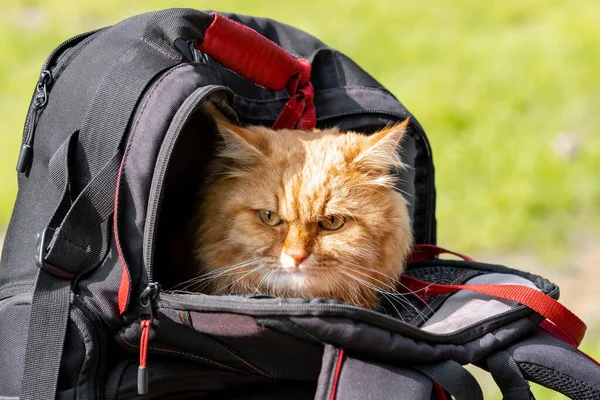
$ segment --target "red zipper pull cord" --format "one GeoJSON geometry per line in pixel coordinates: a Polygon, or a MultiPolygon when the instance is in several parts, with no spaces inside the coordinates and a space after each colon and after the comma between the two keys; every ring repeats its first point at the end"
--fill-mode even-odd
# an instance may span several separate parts
{"type": "Polygon", "coordinates": [[[153,303],[158,293],[159,287],[158,283],[150,283],[140,295],[139,312],[140,324],[142,331],[139,348],[140,350],[140,359],[138,369],[138,379],[137,384],[138,390],[138,394],[143,395],[148,393],[148,382],[147,357],[149,337],[153,316],[153,303]]]}
{"type": "Polygon", "coordinates": [[[148,382],[147,359],[147,355],[149,336],[150,331],[151,327],[151,320],[142,320],[141,323],[142,333],[140,341],[140,358],[138,370],[138,381],[137,379],[138,394],[143,395],[148,393],[148,382]]]}

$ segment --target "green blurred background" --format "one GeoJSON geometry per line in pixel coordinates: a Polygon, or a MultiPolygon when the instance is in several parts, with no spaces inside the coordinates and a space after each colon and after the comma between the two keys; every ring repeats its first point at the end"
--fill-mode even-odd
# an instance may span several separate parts
{"type": "MultiPolygon", "coordinates": [[[[431,0],[423,3],[409,0],[283,1],[178,1],[142,0],[89,2],[74,0],[21,1],[3,0],[0,22],[0,240],[9,220],[17,189],[15,167],[26,111],[40,68],[49,52],[59,43],[75,34],[115,23],[133,14],[169,7],[187,7],[228,11],[274,18],[307,31],[349,56],[392,91],[416,116],[429,134],[437,170],[439,243],[476,256],[483,261],[500,262],[547,276],[561,286],[564,303],[584,317],[591,329],[582,348],[600,358],[600,296],[597,289],[600,279],[600,130],[600,0],[551,0],[490,2],[478,0],[431,0]]],[[[500,396],[489,382],[485,386],[492,399],[500,396]]],[[[538,390],[539,399],[561,398],[538,390]]]]}

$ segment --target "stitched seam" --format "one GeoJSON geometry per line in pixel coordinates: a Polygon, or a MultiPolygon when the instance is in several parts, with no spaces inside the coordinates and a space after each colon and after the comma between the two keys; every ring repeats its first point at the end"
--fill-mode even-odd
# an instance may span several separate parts
{"type": "Polygon", "coordinates": [[[230,354],[257,372],[265,376],[275,379],[275,377],[267,373],[262,371],[240,356],[231,351],[226,347],[215,341],[216,345],[230,354]]]}
{"type": "Polygon", "coordinates": [[[85,245],[72,240],[61,234],[59,234],[60,239],[66,243],[70,245],[74,246],[82,250],[87,250],[87,246],[85,246],[85,245]]]}
{"type": "Polygon", "coordinates": [[[138,126],[140,121],[141,120],[150,101],[155,92],[158,88],[163,82],[166,78],[177,70],[188,65],[189,64],[182,64],[173,68],[161,77],[161,78],[154,86],[148,95],[144,104],[139,114],[135,124],[125,153],[127,153],[131,145],[137,131],[138,126]]]}
{"type": "MultiPolygon", "coordinates": [[[[158,351],[171,353],[191,357],[207,362],[217,365],[221,367],[235,372],[239,372],[232,368],[212,360],[206,358],[191,354],[168,349],[164,349],[155,347],[148,346],[148,349],[158,351]]],[[[140,346],[130,343],[125,339],[122,333],[119,333],[121,340],[127,345],[135,348],[139,348],[140,346]]]]}

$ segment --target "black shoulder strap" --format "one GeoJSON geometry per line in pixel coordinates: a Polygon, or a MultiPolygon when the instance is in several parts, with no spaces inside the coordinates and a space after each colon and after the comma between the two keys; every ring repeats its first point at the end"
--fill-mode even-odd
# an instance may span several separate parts
{"type": "Polygon", "coordinates": [[[531,392],[529,384],[525,379],[519,367],[514,359],[510,354],[505,351],[498,351],[485,358],[485,363],[494,380],[502,392],[503,400],[536,400],[531,392]]]}
{"type": "Polygon", "coordinates": [[[62,145],[50,166],[52,179],[63,193],[63,197],[48,227],[41,236],[38,263],[40,270],[35,287],[30,318],[24,371],[21,389],[21,399],[50,399],[55,397],[61,358],[69,314],[72,279],[88,268],[96,266],[101,260],[94,234],[112,213],[117,177],[121,159],[121,144],[140,98],[149,84],[157,74],[179,63],[180,59],[164,55],[145,41],[139,41],[119,58],[104,77],[88,109],[77,140],[69,139],[69,144],[62,145]],[[69,163],[69,157],[74,153],[76,163],[69,163]],[[77,196],[75,201],[70,205],[71,195],[77,196]],[[73,176],[72,171],[77,171],[77,177],[73,176]]]}
{"type": "Polygon", "coordinates": [[[515,361],[526,380],[531,381],[561,393],[570,398],[578,400],[600,399],[600,363],[590,358],[575,347],[567,344],[554,334],[542,328],[538,328],[536,332],[508,347],[504,351],[515,361]]]}
{"type": "Polygon", "coordinates": [[[451,360],[447,360],[436,363],[413,365],[412,367],[427,376],[433,381],[439,384],[442,388],[453,396],[457,400],[483,400],[483,393],[475,378],[463,367],[455,361],[451,360]]]}

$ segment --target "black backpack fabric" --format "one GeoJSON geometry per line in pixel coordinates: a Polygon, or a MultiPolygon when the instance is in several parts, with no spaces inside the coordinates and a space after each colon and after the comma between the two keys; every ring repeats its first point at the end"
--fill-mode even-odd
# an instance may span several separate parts
{"type": "Polygon", "coordinates": [[[559,287],[539,276],[497,265],[440,259],[436,239],[434,171],[430,146],[420,124],[393,95],[347,57],[300,30],[268,19],[174,8],[133,17],[113,26],[76,36],[60,45],[44,64],[27,117],[18,167],[19,192],[3,248],[0,270],[0,399],[230,398],[235,399],[450,399],[482,399],[477,381],[460,365],[472,363],[491,373],[506,399],[532,399],[528,379],[578,399],[600,398],[600,366],[577,349],[586,327],[557,302],[559,287]],[[210,101],[239,123],[272,126],[287,108],[298,107],[292,123],[346,129],[369,133],[411,117],[408,133],[400,152],[409,168],[401,174],[399,190],[407,195],[417,245],[402,283],[406,294],[386,296],[377,312],[333,300],[272,298],[260,295],[211,296],[177,291],[192,250],[186,230],[205,165],[217,141],[214,121],[200,110],[204,101],[210,101]],[[304,59],[301,72],[285,77],[268,58],[255,61],[261,47],[287,60],[304,59]],[[237,46],[237,32],[254,46],[237,46]],[[206,45],[210,31],[211,38],[229,38],[206,45]],[[226,52],[235,56],[223,61],[226,52]]]}

